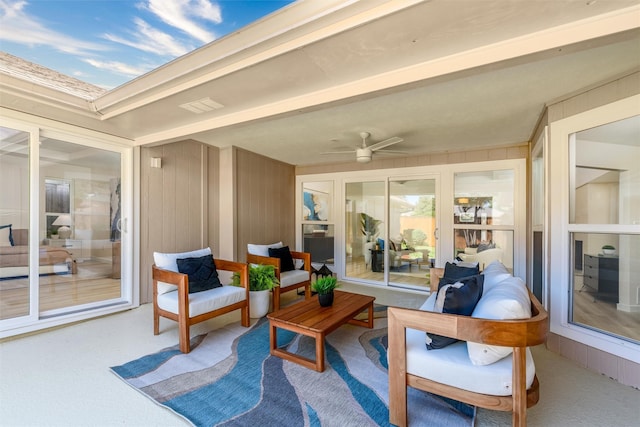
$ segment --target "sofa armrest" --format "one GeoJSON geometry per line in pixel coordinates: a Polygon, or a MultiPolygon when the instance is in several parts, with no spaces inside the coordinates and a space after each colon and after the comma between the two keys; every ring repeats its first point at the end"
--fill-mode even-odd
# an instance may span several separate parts
{"type": "Polygon", "coordinates": [[[529,292],[531,303],[532,317],[527,319],[511,320],[492,320],[459,315],[393,307],[388,308],[389,329],[396,328],[393,334],[389,334],[389,339],[399,331],[407,328],[414,329],[455,338],[464,341],[470,341],[478,343],[511,347],[528,347],[544,343],[548,329],[548,314],[536,298],[529,292]]]}

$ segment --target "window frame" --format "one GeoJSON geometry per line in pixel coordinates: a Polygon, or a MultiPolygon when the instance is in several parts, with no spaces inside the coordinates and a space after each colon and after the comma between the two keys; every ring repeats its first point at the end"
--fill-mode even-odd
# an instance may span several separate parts
{"type": "Polygon", "coordinates": [[[571,305],[570,291],[573,285],[572,273],[571,233],[584,232],[622,234],[640,234],[640,225],[600,224],[574,224],[570,223],[571,183],[571,165],[570,147],[571,135],[580,131],[631,117],[640,114],[640,95],[636,95],[550,123],[550,141],[548,153],[551,160],[551,166],[547,171],[548,181],[555,184],[550,186],[547,197],[548,219],[545,231],[549,237],[549,271],[548,290],[550,297],[550,331],[554,333],[619,357],[633,361],[640,359],[640,345],[576,324],[569,322],[571,305]]]}

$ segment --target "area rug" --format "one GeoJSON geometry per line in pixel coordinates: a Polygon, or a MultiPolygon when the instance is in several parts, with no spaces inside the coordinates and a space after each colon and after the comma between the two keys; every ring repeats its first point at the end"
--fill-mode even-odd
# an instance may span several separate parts
{"type": "MultiPolygon", "coordinates": [[[[352,325],[344,325],[326,337],[326,370],[320,373],[269,354],[269,324],[265,317],[248,329],[234,323],[192,339],[192,352],[183,355],[176,346],[112,368],[113,372],[130,385],[161,405],[167,407],[196,426],[341,426],[388,426],[388,385],[386,351],[387,347],[386,307],[377,306],[374,330],[352,325]]],[[[470,426],[474,424],[475,408],[457,402],[447,401],[421,391],[410,389],[408,400],[410,426],[470,426]]],[[[306,357],[314,358],[315,345],[312,339],[285,331],[278,330],[278,344],[306,357]]]]}

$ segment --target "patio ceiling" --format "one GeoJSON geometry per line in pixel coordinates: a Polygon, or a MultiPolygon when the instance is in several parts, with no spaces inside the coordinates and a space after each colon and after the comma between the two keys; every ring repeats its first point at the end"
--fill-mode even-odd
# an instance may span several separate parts
{"type": "Polygon", "coordinates": [[[321,155],[325,151],[351,150],[360,143],[359,132],[371,132],[371,143],[397,135],[405,140],[392,147],[412,155],[518,144],[529,140],[545,105],[584,88],[639,70],[640,66],[640,9],[637,1],[583,1],[561,0],[545,2],[505,1],[381,1],[351,2],[337,1],[296,3],[234,34],[227,36],[89,102],[58,104],[42,91],[37,97],[13,77],[2,76],[2,106],[40,114],[44,104],[51,118],[111,133],[131,140],[135,145],[156,145],[190,138],[219,147],[235,146],[295,165],[343,162],[355,162],[355,155],[321,155]],[[198,115],[180,106],[207,97],[222,107],[198,115]]]}

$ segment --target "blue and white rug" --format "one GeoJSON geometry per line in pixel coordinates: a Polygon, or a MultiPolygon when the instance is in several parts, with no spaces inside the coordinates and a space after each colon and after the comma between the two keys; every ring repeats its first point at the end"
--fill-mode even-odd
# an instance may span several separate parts
{"type": "MultiPolygon", "coordinates": [[[[326,370],[320,373],[269,355],[269,322],[263,318],[250,328],[234,323],[192,339],[192,352],[183,355],[175,346],[110,369],[134,388],[198,426],[341,426],[388,426],[388,383],[386,353],[387,344],[386,307],[377,306],[374,330],[346,324],[326,337],[326,370]]],[[[454,406],[430,394],[410,389],[409,396],[409,425],[414,426],[470,426],[474,423],[475,408],[460,404],[454,406]]],[[[314,340],[285,331],[278,330],[279,345],[288,345],[289,350],[314,359],[314,340]]]]}

